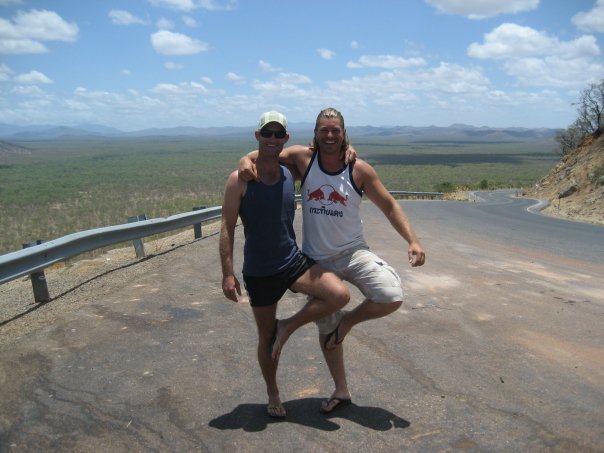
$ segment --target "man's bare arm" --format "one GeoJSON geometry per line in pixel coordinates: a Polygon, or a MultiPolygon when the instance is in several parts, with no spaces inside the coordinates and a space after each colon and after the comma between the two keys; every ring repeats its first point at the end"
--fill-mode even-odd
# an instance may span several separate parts
{"type": "Polygon", "coordinates": [[[219,242],[219,248],[223,277],[222,286],[225,297],[236,302],[238,301],[237,295],[241,295],[241,290],[240,285],[234,273],[233,252],[235,227],[237,222],[241,200],[245,186],[245,183],[239,180],[237,172],[233,172],[229,177],[226,184],[222,210],[221,232],[219,242]]]}
{"type": "Polygon", "coordinates": [[[422,266],[425,262],[425,253],[403,209],[387,190],[379,178],[374,168],[365,162],[358,160],[355,169],[355,181],[361,185],[362,189],[370,200],[382,211],[396,231],[409,243],[408,256],[409,263],[413,266],[422,266]]]}
{"type": "MultiPolygon", "coordinates": [[[[313,152],[307,147],[295,145],[283,149],[279,156],[279,162],[284,165],[288,166],[296,179],[300,179],[306,168],[308,158],[313,152]]],[[[254,150],[241,158],[238,167],[239,176],[243,181],[259,180],[255,165],[258,155],[258,150],[254,150]]]]}

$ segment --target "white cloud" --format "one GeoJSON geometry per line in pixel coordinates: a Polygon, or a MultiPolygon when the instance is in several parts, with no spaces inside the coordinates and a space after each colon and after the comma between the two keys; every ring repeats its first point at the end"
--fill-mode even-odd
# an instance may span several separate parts
{"type": "Polygon", "coordinates": [[[31,85],[42,84],[50,84],[54,83],[52,80],[42,73],[38,71],[33,70],[28,73],[18,75],[14,77],[14,81],[19,84],[31,85]]]}
{"type": "Polygon", "coordinates": [[[353,49],[357,49],[361,46],[360,45],[357,41],[353,41],[350,43],[350,47],[353,49]]]}
{"type": "Polygon", "coordinates": [[[182,69],[183,67],[183,65],[170,61],[164,63],[164,67],[169,70],[175,70],[182,69]]]}
{"type": "Polygon", "coordinates": [[[74,94],[79,97],[83,98],[92,99],[97,99],[106,98],[111,95],[110,94],[109,92],[103,91],[90,91],[87,89],[83,87],[78,87],[74,90],[74,94]]]}
{"type": "Polygon", "coordinates": [[[566,58],[597,57],[600,52],[596,39],[589,35],[582,36],[572,41],[560,42],[556,36],[550,36],[543,32],[537,31],[531,28],[508,23],[500,26],[485,36],[484,44],[473,43],[468,48],[468,53],[471,57],[486,59],[501,59],[555,55],[566,58]]]}
{"type": "Polygon", "coordinates": [[[19,11],[12,22],[4,18],[0,18],[0,53],[20,54],[35,53],[44,53],[48,49],[39,41],[56,41],[73,42],[77,40],[79,31],[78,26],[73,23],[69,23],[64,20],[55,12],[44,10],[32,10],[28,12],[19,11]]]}
{"type": "Polygon", "coordinates": [[[516,13],[533,10],[539,5],[539,0],[424,0],[429,4],[441,12],[465,16],[471,19],[482,19],[508,13],[516,13]]]}
{"type": "Polygon", "coordinates": [[[149,0],[153,5],[181,11],[191,11],[197,9],[205,9],[211,11],[218,11],[222,10],[227,11],[234,9],[236,6],[236,0],[230,0],[221,3],[215,0],[149,0]]]}
{"type": "Polygon", "coordinates": [[[526,86],[545,86],[582,89],[587,83],[594,83],[600,80],[604,71],[604,65],[599,62],[582,59],[571,60],[552,56],[544,58],[533,58],[513,59],[505,62],[503,67],[507,73],[517,78],[519,83],[526,86]]]}
{"type": "Polygon", "coordinates": [[[43,97],[46,95],[43,90],[42,90],[36,85],[25,85],[27,86],[20,85],[16,85],[11,89],[11,93],[21,96],[34,97],[36,98],[43,97]]]}
{"type": "Polygon", "coordinates": [[[71,99],[64,99],[63,104],[66,108],[70,110],[81,111],[88,111],[92,110],[92,108],[84,102],[79,101],[71,99]]]}
{"type": "Polygon", "coordinates": [[[182,20],[184,24],[188,27],[192,28],[196,28],[198,24],[194,17],[189,16],[182,16],[182,20]]]}
{"type": "Polygon", "coordinates": [[[331,60],[335,54],[335,52],[328,49],[322,48],[318,48],[317,51],[321,57],[322,58],[326,60],[331,60]]]}
{"type": "Polygon", "coordinates": [[[33,39],[45,41],[57,41],[72,42],[77,40],[79,30],[77,25],[73,23],[68,23],[64,20],[55,12],[46,10],[32,10],[28,12],[19,11],[14,18],[14,24],[4,19],[0,20],[0,37],[4,37],[16,39],[33,39]]]}
{"type": "Polygon", "coordinates": [[[145,24],[144,20],[137,17],[126,11],[122,10],[111,10],[108,15],[112,23],[118,25],[128,25],[145,24]]]}
{"type": "Polygon", "coordinates": [[[209,46],[207,43],[191,38],[183,34],[171,32],[166,30],[161,30],[151,35],[151,42],[153,47],[157,53],[165,55],[191,55],[200,53],[208,50],[209,46]]]}
{"type": "Polygon", "coordinates": [[[468,55],[481,59],[490,59],[502,61],[502,66],[506,73],[515,77],[522,85],[532,85],[570,87],[576,87],[598,79],[604,71],[604,67],[599,57],[601,52],[595,38],[589,35],[579,37],[571,41],[562,42],[558,38],[528,27],[507,23],[501,25],[486,35],[483,43],[473,43],[468,48],[468,55]]]}
{"type": "Polygon", "coordinates": [[[424,66],[426,63],[423,58],[412,58],[406,59],[401,57],[390,55],[378,55],[376,56],[361,56],[357,62],[348,62],[346,66],[353,69],[357,68],[368,67],[392,69],[395,68],[404,68],[420,66],[424,66]]]}
{"type": "Polygon", "coordinates": [[[439,66],[423,73],[422,81],[423,87],[432,90],[437,90],[449,93],[477,93],[486,91],[490,83],[487,77],[477,68],[466,68],[456,64],[441,62],[439,66]]]}
{"type": "Polygon", "coordinates": [[[261,92],[263,96],[273,97],[284,97],[290,99],[307,99],[309,96],[309,92],[312,88],[306,89],[299,86],[300,85],[308,85],[312,83],[312,80],[306,75],[295,73],[279,73],[274,79],[263,81],[255,80],[253,83],[253,87],[256,91],[261,92]]]}
{"type": "Polygon", "coordinates": [[[204,76],[200,78],[205,84],[212,84],[213,82],[211,78],[206,76],[204,76]]]}
{"type": "Polygon", "coordinates": [[[26,39],[4,39],[0,38],[0,54],[29,54],[44,53],[48,51],[47,47],[41,43],[37,41],[26,39]]]}
{"type": "Polygon", "coordinates": [[[376,105],[385,106],[383,105],[399,106],[403,103],[407,103],[412,102],[417,100],[419,98],[415,94],[407,92],[400,93],[396,93],[386,97],[382,97],[374,101],[376,105]]]}
{"type": "Polygon", "coordinates": [[[225,77],[227,80],[240,84],[246,83],[246,81],[244,77],[240,76],[233,72],[228,72],[225,77]]]}
{"type": "Polygon", "coordinates": [[[177,10],[186,11],[190,11],[196,8],[194,0],[150,0],[150,4],[157,6],[164,7],[177,10]]]}
{"type": "Polygon", "coordinates": [[[591,10],[586,12],[580,12],[573,16],[572,21],[580,30],[604,33],[604,0],[598,0],[591,10]]]}
{"type": "Polygon", "coordinates": [[[308,77],[302,74],[294,73],[280,73],[276,78],[277,82],[292,84],[309,84],[313,81],[308,77]]]}
{"type": "Polygon", "coordinates": [[[281,70],[281,68],[275,67],[270,64],[270,63],[263,61],[265,60],[260,60],[259,63],[259,68],[264,72],[277,72],[281,70]]]}
{"type": "Polygon", "coordinates": [[[195,82],[183,82],[177,85],[175,84],[163,83],[157,84],[151,91],[156,94],[165,95],[195,95],[207,93],[208,90],[202,84],[195,82]]]}
{"type": "Polygon", "coordinates": [[[230,11],[235,9],[237,5],[237,0],[230,0],[219,2],[215,0],[198,0],[199,7],[212,11],[230,11]]]}
{"type": "Polygon", "coordinates": [[[490,59],[494,59],[540,55],[548,53],[557,42],[556,37],[551,37],[542,32],[537,31],[531,28],[511,23],[504,23],[496,28],[492,31],[484,36],[484,44],[472,43],[468,48],[468,55],[477,58],[490,59]]]}
{"type": "Polygon", "coordinates": [[[467,68],[456,64],[441,62],[438,66],[427,68],[421,67],[414,70],[404,70],[396,69],[366,76],[327,82],[327,93],[336,100],[337,104],[348,109],[355,108],[369,109],[371,105],[389,106],[400,109],[401,103],[405,103],[408,108],[416,108],[423,111],[446,106],[450,111],[457,112],[457,108],[463,103],[468,104],[475,103],[481,100],[490,89],[490,81],[479,68],[467,68]]]}
{"type": "Polygon", "coordinates": [[[174,28],[174,24],[173,22],[166,18],[162,17],[163,18],[158,19],[156,23],[157,28],[161,30],[170,30],[174,28]]]}
{"type": "Polygon", "coordinates": [[[123,69],[120,71],[120,75],[121,74],[125,76],[129,76],[131,75],[131,71],[128,69],[123,69]]]}
{"type": "Polygon", "coordinates": [[[2,63],[1,65],[0,63],[0,82],[5,82],[10,80],[10,76],[13,72],[11,68],[6,65],[2,63]]]}

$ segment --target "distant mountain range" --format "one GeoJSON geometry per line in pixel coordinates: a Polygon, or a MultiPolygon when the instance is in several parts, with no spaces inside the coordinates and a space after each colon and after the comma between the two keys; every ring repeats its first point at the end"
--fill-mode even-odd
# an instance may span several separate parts
{"type": "MultiPolygon", "coordinates": [[[[200,137],[245,136],[251,133],[255,126],[243,127],[210,127],[206,128],[190,127],[156,128],[127,132],[101,125],[87,124],[73,127],[48,125],[17,126],[6,124],[0,124],[0,138],[17,140],[81,139],[107,137],[125,138],[162,137],[200,137]]],[[[553,139],[558,130],[545,128],[532,129],[528,128],[504,128],[478,127],[461,124],[454,124],[447,127],[430,126],[426,127],[402,126],[386,126],[382,127],[368,126],[355,126],[347,128],[350,137],[386,137],[403,136],[416,140],[428,140],[501,141],[513,141],[544,140],[553,139]]],[[[289,126],[290,133],[294,136],[305,135],[311,137],[314,123],[294,123],[289,126]]]]}

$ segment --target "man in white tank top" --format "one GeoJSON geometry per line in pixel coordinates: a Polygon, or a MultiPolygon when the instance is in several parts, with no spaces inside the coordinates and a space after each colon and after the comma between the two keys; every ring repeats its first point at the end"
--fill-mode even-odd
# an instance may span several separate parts
{"type": "MultiPolygon", "coordinates": [[[[365,297],[364,301],[352,310],[346,312],[340,311],[317,322],[321,347],[336,388],[330,398],[323,402],[320,412],[329,413],[352,402],[345,374],[343,341],[354,325],[364,321],[380,318],[396,311],[402,304],[404,295],[400,279],[392,267],[370,251],[363,236],[362,222],[359,210],[363,193],[382,211],[393,227],[408,244],[408,261],[412,267],[424,265],[425,253],[402,208],[386,189],[372,166],[359,158],[350,165],[345,162],[344,153],[349,146],[343,116],[336,109],[328,108],[318,114],[314,132],[313,147],[295,146],[284,149],[279,158],[282,163],[294,165],[302,176],[303,252],[334,273],[358,287],[365,297]]],[[[256,178],[255,169],[252,164],[255,154],[251,153],[240,161],[240,178],[256,178]]]]}
{"type": "Polygon", "coordinates": [[[227,299],[237,302],[242,293],[240,284],[234,270],[234,243],[235,229],[239,216],[244,224],[244,251],[243,278],[258,331],[257,359],[266,385],[268,399],[267,412],[270,417],[281,418],[286,416],[285,406],[281,402],[277,380],[277,368],[282,347],[293,332],[304,324],[321,319],[346,305],[349,299],[349,289],[334,273],[326,271],[299,250],[296,241],[293,225],[295,209],[294,184],[290,170],[279,164],[278,157],[289,137],[286,117],[278,112],[272,111],[262,114],[255,135],[260,153],[257,163],[259,182],[243,182],[235,171],[229,176],[225,188],[219,246],[223,276],[222,289],[227,299]],[[308,295],[310,299],[299,311],[285,319],[276,320],[277,303],[288,289],[308,295]]]}

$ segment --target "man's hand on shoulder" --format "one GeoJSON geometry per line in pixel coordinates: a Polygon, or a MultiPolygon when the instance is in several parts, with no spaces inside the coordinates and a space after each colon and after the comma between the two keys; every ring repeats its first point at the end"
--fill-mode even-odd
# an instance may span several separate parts
{"type": "Polygon", "coordinates": [[[246,182],[253,181],[259,181],[259,176],[258,176],[255,163],[258,155],[258,150],[249,153],[241,158],[239,163],[238,172],[238,177],[242,180],[246,182]]]}

